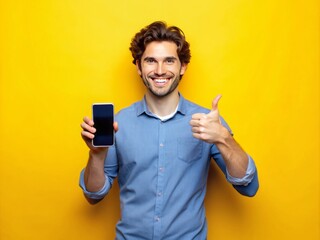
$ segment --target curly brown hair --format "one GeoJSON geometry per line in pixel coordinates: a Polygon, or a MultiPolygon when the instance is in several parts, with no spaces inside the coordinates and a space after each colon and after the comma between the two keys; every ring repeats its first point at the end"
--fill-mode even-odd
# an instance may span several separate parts
{"type": "Polygon", "coordinates": [[[156,21],[142,29],[133,37],[129,48],[132,54],[133,59],[133,63],[136,64],[137,59],[140,62],[142,56],[145,50],[147,45],[151,42],[156,41],[169,41],[174,42],[177,46],[177,52],[179,59],[182,64],[189,64],[191,56],[190,51],[190,44],[186,41],[185,36],[182,30],[175,26],[167,26],[166,22],[160,21],[156,21]]]}

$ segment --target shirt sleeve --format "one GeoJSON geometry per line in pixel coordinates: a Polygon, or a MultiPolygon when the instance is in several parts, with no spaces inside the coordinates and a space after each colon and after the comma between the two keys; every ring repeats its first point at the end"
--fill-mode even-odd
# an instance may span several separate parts
{"type": "Polygon", "coordinates": [[[83,169],[80,174],[80,179],[79,184],[82,189],[84,194],[89,198],[94,199],[100,199],[104,198],[104,197],[109,191],[111,187],[111,186],[108,180],[106,174],[105,177],[105,183],[104,185],[99,191],[95,192],[90,192],[86,189],[84,181],[84,170],[86,169],[83,169]]]}
{"type": "Polygon", "coordinates": [[[227,180],[232,184],[237,186],[240,185],[247,186],[253,179],[256,171],[256,167],[254,162],[250,156],[248,154],[248,165],[245,176],[241,178],[237,178],[233,177],[229,174],[228,170],[226,169],[227,180]]]}

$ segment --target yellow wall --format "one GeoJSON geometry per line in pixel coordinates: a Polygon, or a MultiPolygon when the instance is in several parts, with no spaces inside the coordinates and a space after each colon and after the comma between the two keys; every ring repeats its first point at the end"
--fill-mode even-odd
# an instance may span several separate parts
{"type": "Polygon", "coordinates": [[[78,176],[87,159],[87,150],[80,137],[80,124],[83,116],[91,114],[90,106],[92,102],[113,101],[118,110],[141,98],[144,90],[141,82],[138,78],[128,50],[130,39],[137,30],[155,20],[164,20],[183,29],[191,43],[192,61],[180,87],[184,96],[206,107],[210,107],[211,100],[216,94],[221,93],[220,110],[235,132],[235,137],[254,158],[259,169],[260,189],[256,197],[251,199],[240,196],[226,182],[216,167],[212,166],[206,201],[209,229],[209,240],[259,239],[319,239],[319,5],[317,0],[257,1],[250,0],[204,1],[167,0],[159,1],[78,1],[74,0],[34,1],[0,1],[0,213],[0,239],[6,240],[113,239],[114,227],[119,215],[118,186],[114,187],[106,200],[95,206],[88,206],[78,186],[78,176]]]}

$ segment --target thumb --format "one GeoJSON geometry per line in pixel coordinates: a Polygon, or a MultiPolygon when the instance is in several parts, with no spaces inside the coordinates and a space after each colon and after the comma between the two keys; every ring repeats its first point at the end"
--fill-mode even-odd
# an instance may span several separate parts
{"type": "Polygon", "coordinates": [[[214,111],[218,110],[218,103],[222,96],[221,94],[220,94],[216,96],[212,102],[212,111],[214,111]]]}

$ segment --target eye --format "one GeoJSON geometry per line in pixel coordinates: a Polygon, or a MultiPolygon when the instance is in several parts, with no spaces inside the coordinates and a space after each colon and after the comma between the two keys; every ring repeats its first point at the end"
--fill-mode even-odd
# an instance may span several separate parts
{"type": "Polygon", "coordinates": [[[167,58],[166,61],[167,64],[174,64],[175,63],[175,59],[173,58],[167,58]]]}
{"type": "Polygon", "coordinates": [[[146,58],[144,61],[147,63],[152,64],[150,63],[155,63],[156,62],[154,58],[146,58]]]}

